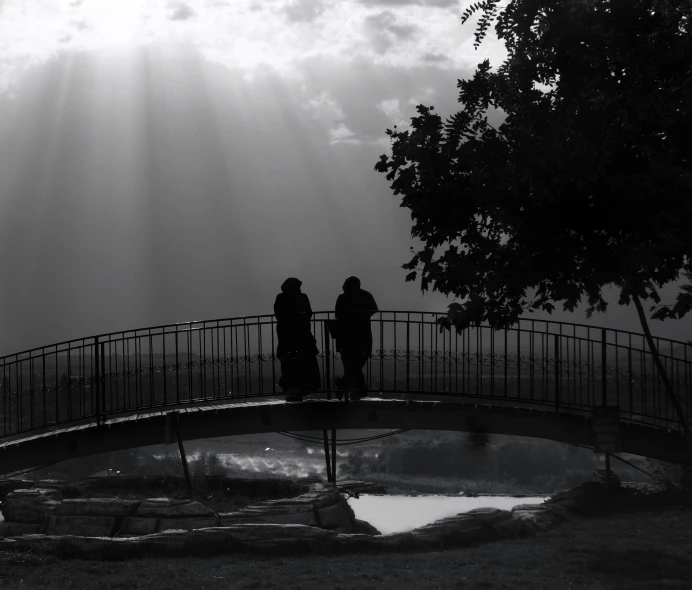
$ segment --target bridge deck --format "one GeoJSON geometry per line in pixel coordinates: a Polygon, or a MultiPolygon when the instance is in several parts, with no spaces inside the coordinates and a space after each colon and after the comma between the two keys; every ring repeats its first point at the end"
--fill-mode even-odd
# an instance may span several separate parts
{"type": "MultiPolygon", "coordinates": [[[[224,403],[202,401],[194,405],[171,405],[160,409],[143,411],[139,410],[128,411],[102,421],[101,428],[110,428],[114,425],[130,422],[149,421],[153,418],[160,418],[174,411],[182,415],[210,412],[215,412],[246,408],[269,408],[299,405],[303,406],[316,403],[346,405],[346,402],[334,399],[312,397],[299,402],[288,402],[282,399],[263,399],[256,401],[236,400],[224,403]]],[[[466,396],[443,396],[439,399],[424,400],[425,405],[454,404],[462,407],[485,408],[493,408],[507,410],[524,410],[529,413],[552,414],[556,410],[549,404],[532,403],[513,400],[490,400],[473,395],[466,396]]],[[[94,419],[85,419],[75,424],[50,426],[27,434],[21,434],[1,439],[0,450],[21,445],[28,442],[98,428],[94,419]]],[[[372,404],[376,402],[388,404],[410,404],[415,400],[384,398],[371,396],[354,403],[361,404],[372,404]]],[[[590,414],[582,408],[562,408],[562,413],[588,418],[590,414]]]]}
{"type": "MultiPolygon", "coordinates": [[[[514,402],[494,403],[472,398],[451,401],[368,398],[354,403],[324,399],[313,399],[300,402],[286,402],[282,400],[238,401],[183,407],[168,407],[109,418],[99,428],[93,421],[44,431],[0,444],[1,471],[9,473],[27,468],[99,453],[163,444],[167,412],[175,410],[180,413],[180,430],[183,441],[253,433],[334,429],[416,429],[479,432],[542,438],[568,443],[591,446],[594,438],[591,416],[582,410],[564,409],[557,414],[554,408],[523,405],[514,402]]],[[[622,422],[623,452],[687,464],[692,462],[681,432],[629,422],[622,422]]]]}

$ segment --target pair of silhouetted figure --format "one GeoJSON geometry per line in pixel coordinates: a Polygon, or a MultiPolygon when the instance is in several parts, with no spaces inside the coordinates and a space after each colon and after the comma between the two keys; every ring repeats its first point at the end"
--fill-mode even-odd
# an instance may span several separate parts
{"type": "MultiPolygon", "coordinates": [[[[304,394],[321,389],[321,379],[317,357],[319,352],[310,324],[312,310],[307,295],[301,292],[301,281],[295,278],[289,278],[281,286],[282,291],[276,298],[274,310],[277,321],[277,355],[281,363],[281,377],[279,384],[287,394],[286,399],[290,401],[300,400],[304,394]]],[[[343,283],[343,293],[337,298],[335,310],[336,320],[330,321],[327,327],[336,341],[336,347],[341,356],[344,369],[343,388],[354,397],[365,397],[367,390],[363,369],[372,351],[372,335],[369,318],[378,310],[374,297],[367,291],[360,288],[360,280],[352,275],[343,283]]]]}

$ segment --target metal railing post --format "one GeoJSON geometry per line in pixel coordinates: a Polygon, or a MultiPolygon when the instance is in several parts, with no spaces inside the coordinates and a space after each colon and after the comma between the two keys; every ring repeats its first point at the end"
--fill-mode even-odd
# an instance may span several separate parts
{"type": "MultiPolygon", "coordinates": [[[[99,405],[102,415],[105,411],[105,344],[100,342],[100,363],[101,361],[99,376],[99,391],[100,393],[99,400],[100,398],[99,405]]],[[[117,379],[116,381],[116,387],[117,385],[117,379]]]]}
{"type": "Polygon", "coordinates": [[[561,372],[560,344],[560,334],[555,334],[554,338],[555,352],[555,409],[556,413],[559,412],[560,398],[561,372]]]}
{"type": "Polygon", "coordinates": [[[605,406],[607,405],[607,391],[606,380],[607,376],[606,355],[606,328],[601,328],[601,346],[602,344],[601,356],[602,370],[601,368],[602,386],[602,405],[605,406]]]}
{"type": "Polygon", "coordinates": [[[97,429],[101,428],[101,405],[100,401],[101,389],[101,381],[100,348],[99,337],[97,336],[94,343],[95,361],[94,390],[96,398],[96,419],[97,429]]]}
{"type": "Polygon", "coordinates": [[[331,362],[330,341],[330,337],[328,323],[328,319],[324,321],[323,327],[324,339],[325,363],[325,375],[327,398],[331,400],[331,362]]]}
{"type": "MultiPolygon", "coordinates": [[[[607,376],[606,355],[606,328],[601,328],[601,342],[602,348],[601,353],[602,371],[601,369],[602,377],[602,405],[603,407],[607,406],[607,391],[606,380],[607,376]]],[[[611,487],[611,476],[610,453],[606,451],[605,455],[606,471],[606,489],[608,493],[610,493],[611,487]]]]}

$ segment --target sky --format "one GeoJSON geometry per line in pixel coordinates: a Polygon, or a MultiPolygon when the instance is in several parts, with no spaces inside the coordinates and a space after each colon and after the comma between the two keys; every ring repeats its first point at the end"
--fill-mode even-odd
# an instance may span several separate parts
{"type": "MultiPolygon", "coordinates": [[[[504,47],[491,35],[478,51],[473,48],[474,22],[461,26],[460,14],[472,2],[445,0],[199,0],[184,2],[129,0],[0,0],[0,354],[94,334],[179,322],[270,313],[282,281],[291,275],[300,278],[315,310],[332,309],[344,279],[355,273],[383,309],[444,311],[451,300],[437,294],[422,295],[418,285],[405,283],[402,265],[410,259],[411,219],[383,176],[373,169],[380,155],[390,149],[385,129],[408,124],[417,104],[432,105],[444,117],[458,110],[456,80],[471,76],[477,63],[488,57],[494,67],[502,63],[504,47]]],[[[583,306],[574,313],[553,312],[553,319],[641,331],[634,308],[619,308],[611,293],[611,311],[586,320],[583,306]]],[[[687,340],[691,322],[653,322],[653,334],[687,340]]],[[[673,285],[662,293],[671,302],[677,291],[673,285]]]]}

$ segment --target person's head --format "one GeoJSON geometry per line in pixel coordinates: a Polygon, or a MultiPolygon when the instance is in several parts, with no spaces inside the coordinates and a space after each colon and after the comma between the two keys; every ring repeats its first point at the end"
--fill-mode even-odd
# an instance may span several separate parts
{"type": "Polygon", "coordinates": [[[351,293],[359,290],[361,284],[358,278],[354,276],[349,276],[345,281],[342,287],[344,293],[351,293]]]}
{"type": "Polygon", "coordinates": [[[284,293],[300,293],[302,282],[298,279],[294,277],[289,277],[291,278],[286,279],[281,286],[281,291],[284,293]]]}

